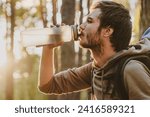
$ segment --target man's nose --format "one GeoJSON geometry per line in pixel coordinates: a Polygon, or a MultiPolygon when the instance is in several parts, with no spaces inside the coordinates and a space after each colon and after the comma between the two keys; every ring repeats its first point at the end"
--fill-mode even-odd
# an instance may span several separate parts
{"type": "Polygon", "coordinates": [[[86,26],[85,23],[82,23],[79,27],[79,31],[80,31],[84,30],[86,26]]]}

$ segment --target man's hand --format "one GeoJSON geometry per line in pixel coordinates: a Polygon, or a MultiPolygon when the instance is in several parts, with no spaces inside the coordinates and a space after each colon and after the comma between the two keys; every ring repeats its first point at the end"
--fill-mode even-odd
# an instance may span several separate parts
{"type": "Polygon", "coordinates": [[[58,42],[56,43],[51,44],[47,45],[44,45],[44,47],[46,47],[50,49],[52,49],[59,46],[63,45],[64,42],[58,42]]]}
{"type": "MultiPolygon", "coordinates": [[[[52,49],[59,46],[63,45],[64,42],[56,42],[58,43],[48,44],[50,45],[46,45],[43,47],[49,47],[47,48],[52,49]]],[[[63,26],[66,24],[62,23],[61,25],[59,24],[54,25],[50,25],[50,28],[63,26]]]]}

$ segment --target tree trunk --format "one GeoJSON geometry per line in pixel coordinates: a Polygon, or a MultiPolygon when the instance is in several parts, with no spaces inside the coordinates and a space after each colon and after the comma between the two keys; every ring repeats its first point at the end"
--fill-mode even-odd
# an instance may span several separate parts
{"type": "Polygon", "coordinates": [[[47,27],[47,21],[46,17],[47,15],[46,5],[46,1],[44,0],[40,0],[40,11],[41,17],[43,24],[44,27],[47,27]]]}
{"type": "Polygon", "coordinates": [[[10,100],[13,99],[13,75],[14,59],[13,51],[14,47],[14,33],[15,21],[14,17],[15,19],[15,1],[13,0],[12,0],[7,3],[10,3],[11,14],[10,19],[11,26],[10,29],[11,30],[10,35],[10,43],[7,47],[8,59],[7,71],[5,72],[7,72],[6,79],[6,99],[10,100]]]}
{"type": "MultiPolygon", "coordinates": [[[[61,70],[65,70],[69,68],[71,68],[75,66],[75,58],[74,43],[72,40],[71,42],[65,43],[61,48],[61,70]]],[[[62,18],[62,23],[64,23],[68,25],[72,25],[74,24],[75,12],[75,0],[62,0],[61,14],[62,18]]],[[[73,94],[68,94],[59,96],[58,99],[63,99],[63,100],[67,99],[71,100],[70,99],[72,100],[81,98],[80,97],[80,93],[71,93],[73,94]]]]}
{"type": "Polygon", "coordinates": [[[140,28],[140,34],[142,35],[145,30],[150,26],[150,15],[149,10],[150,12],[150,6],[149,8],[150,4],[150,0],[141,0],[141,15],[140,28]]]}
{"type": "Polygon", "coordinates": [[[57,23],[56,17],[57,9],[57,4],[56,6],[57,0],[52,0],[53,11],[53,15],[52,20],[54,25],[58,24],[57,23]]]}

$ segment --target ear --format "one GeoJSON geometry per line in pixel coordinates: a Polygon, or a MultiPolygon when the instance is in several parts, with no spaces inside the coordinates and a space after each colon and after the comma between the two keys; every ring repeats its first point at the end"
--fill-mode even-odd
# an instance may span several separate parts
{"type": "Polygon", "coordinates": [[[111,28],[109,27],[107,27],[103,29],[103,36],[106,37],[110,37],[112,34],[114,30],[111,28]]]}

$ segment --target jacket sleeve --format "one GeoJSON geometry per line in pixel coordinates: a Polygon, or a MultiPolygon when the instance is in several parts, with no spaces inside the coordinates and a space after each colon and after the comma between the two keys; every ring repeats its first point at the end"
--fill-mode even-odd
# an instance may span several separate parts
{"type": "Polygon", "coordinates": [[[130,101],[131,100],[135,100],[146,99],[150,99],[150,71],[144,64],[140,62],[135,60],[132,60],[128,62],[124,70],[124,79],[125,87],[128,93],[130,101]]]}
{"type": "Polygon", "coordinates": [[[51,94],[60,94],[72,92],[77,91],[79,91],[83,89],[90,88],[91,84],[91,75],[92,63],[88,63],[90,64],[87,64],[78,68],[75,68],[69,69],[65,71],[60,72],[54,75],[48,83],[41,87],[39,87],[39,90],[44,93],[51,94]]]}

